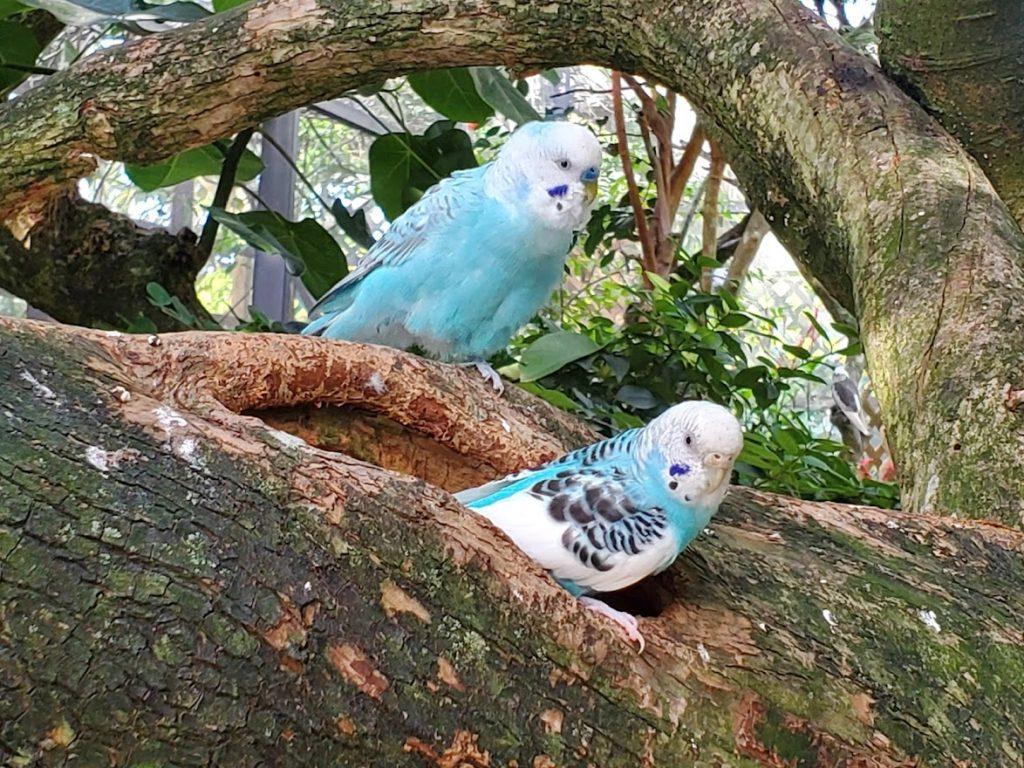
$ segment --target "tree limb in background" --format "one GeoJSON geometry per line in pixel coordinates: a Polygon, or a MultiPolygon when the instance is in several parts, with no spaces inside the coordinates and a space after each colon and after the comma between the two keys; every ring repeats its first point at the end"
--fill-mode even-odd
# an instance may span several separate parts
{"type": "MultiPolygon", "coordinates": [[[[633,169],[625,122],[620,73],[612,72],[612,97],[619,158],[623,167],[630,204],[633,211],[637,234],[641,249],[641,261],[644,272],[656,272],[655,261],[655,243],[647,221],[647,215],[640,197],[633,169]]],[[[651,287],[645,273],[644,282],[651,287]]]]}
{"type": "Polygon", "coordinates": [[[0,225],[0,286],[57,320],[78,325],[123,328],[143,315],[159,330],[179,330],[182,325],[148,301],[147,284],[156,282],[179,299],[196,318],[211,320],[195,295],[194,282],[207,257],[197,246],[192,232],[173,234],[159,228],[142,226],[126,216],[112,212],[101,205],[84,201],[73,189],[49,201],[38,223],[20,240],[0,225]]]}
{"type": "Polygon", "coordinates": [[[976,0],[968,5],[949,0],[879,0],[875,17],[880,59],[884,68],[973,154],[1020,226],[1024,227],[1024,36],[1024,3],[999,0],[976,0]]]}
{"type": "Polygon", "coordinates": [[[1002,765],[1008,749],[1024,753],[1024,690],[1007,670],[1024,668],[1018,618],[1024,610],[1020,567],[1024,535],[1001,526],[787,498],[734,488],[710,528],[669,570],[617,598],[620,607],[639,611],[648,649],[639,656],[610,623],[585,608],[513,547],[502,534],[434,485],[386,468],[425,468],[430,481],[450,491],[551,458],[594,437],[568,415],[512,387],[501,399],[472,373],[381,347],[271,334],[195,333],[136,338],[0,318],[0,416],[6,428],[0,455],[0,601],[5,625],[0,641],[0,760],[17,764],[40,753],[48,763],[108,764],[112,756],[130,755],[133,764],[393,768],[435,766],[557,766],[806,765],[897,768],[957,761],[1002,765]],[[382,468],[307,443],[272,426],[319,410],[338,417],[330,429],[299,431],[325,446],[372,447],[382,468]]]}
{"type": "MultiPolygon", "coordinates": [[[[747,220],[729,261],[726,283],[734,293],[738,293],[764,238],[770,231],[770,227],[759,211],[753,210],[747,220]]],[[[720,251],[716,257],[721,261],[725,261],[720,251]]]]}
{"type": "MultiPolygon", "coordinates": [[[[718,234],[719,208],[719,194],[725,167],[725,159],[717,142],[712,139],[709,143],[711,150],[711,159],[707,181],[704,194],[702,218],[702,255],[705,260],[716,261],[716,247],[718,234]]],[[[711,291],[712,285],[712,268],[706,264],[701,269],[700,289],[706,293],[711,291]]]]}
{"type": "MultiPolygon", "coordinates": [[[[237,134],[225,153],[220,175],[211,206],[218,209],[224,209],[229,199],[234,186],[239,163],[254,132],[254,128],[246,128],[237,134]]],[[[220,223],[212,216],[208,215],[198,242],[199,251],[209,257],[213,249],[220,223]]]]}

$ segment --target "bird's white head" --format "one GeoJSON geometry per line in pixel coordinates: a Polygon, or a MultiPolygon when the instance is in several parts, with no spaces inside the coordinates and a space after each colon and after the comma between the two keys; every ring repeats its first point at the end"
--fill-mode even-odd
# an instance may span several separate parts
{"type": "Polygon", "coordinates": [[[849,375],[844,365],[840,364],[834,368],[833,373],[833,381],[841,381],[849,379],[849,375]]]}
{"type": "Polygon", "coordinates": [[[591,131],[580,125],[563,121],[528,123],[516,130],[500,151],[488,179],[489,192],[508,199],[516,205],[523,206],[543,224],[553,229],[579,230],[587,223],[596,194],[601,161],[601,146],[591,131]]]}
{"type": "Polygon", "coordinates": [[[719,405],[703,401],[686,401],[672,407],[649,423],[644,434],[649,460],[657,461],[659,466],[655,468],[655,482],[663,483],[670,494],[686,505],[716,508],[725,494],[733,465],[743,446],[743,435],[741,425],[729,410],[719,405]]]}

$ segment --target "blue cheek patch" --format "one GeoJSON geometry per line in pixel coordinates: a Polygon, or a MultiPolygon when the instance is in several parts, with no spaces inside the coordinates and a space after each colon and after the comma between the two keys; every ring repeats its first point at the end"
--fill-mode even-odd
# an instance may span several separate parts
{"type": "Polygon", "coordinates": [[[670,476],[675,477],[679,477],[684,476],[690,472],[690,466],[685,464],[673,464],[670,468],[670,476]]]}
{"type": "Polygon", "coordinates": [[[560,198],[565,197],[568,193],[569,189],[568,185],[563,184],[547,189],[548,195],[554,198],[560,198]]]}

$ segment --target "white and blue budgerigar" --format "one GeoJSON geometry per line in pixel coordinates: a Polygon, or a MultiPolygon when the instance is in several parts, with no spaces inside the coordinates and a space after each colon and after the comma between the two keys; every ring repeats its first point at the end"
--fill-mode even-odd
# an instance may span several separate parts
{"type": "Polygon", "coordinates": [[[724,406],[702,401],[687,401],[671,407],[643,428],[631,430],[573,452],[536,469],[527,470],[455,495],[457,499],[498,526],[523,550],[582,602],[620,624],[631,638],[643,643],[635,618],[586,595],[622,589],[669,566],[679,554],[706,526],[726,493],[733,464],[743,445],[742,429],[734,416],[724,406]]]}
{"type": "Polygon", "coordinates": [[[417,347],[427,355],[446,361],[473,364],[500,392],[501,380],[485,361],[543,306],[559,283],[576,232],[586,224],[596,194],[601,156],[600,144],[588,128],[567,122],[531,122],[517,129],[492,162],[474,169],[459,171],[437,184],[396,220],[355,269],[323,296],[310,312],[311,321],[302,333],[403,348],[417,347]]]}

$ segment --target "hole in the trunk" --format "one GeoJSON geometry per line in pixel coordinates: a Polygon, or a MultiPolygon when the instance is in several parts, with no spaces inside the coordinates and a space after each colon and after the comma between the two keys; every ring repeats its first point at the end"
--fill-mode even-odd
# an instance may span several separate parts
{"type": "Polygon", "coordinates": [[[427,436],[405,427],[391,419],[349,407],[325,406],[304,406],[267,409],[244,414],[259,418],[273,428],[300,437],[309,444],[322,449],[344,453],[357,459],[391,470],[414,476],[449,491],[455,491],[487,482],[498,474],[494,468],[445,446],[427,436]]]}

